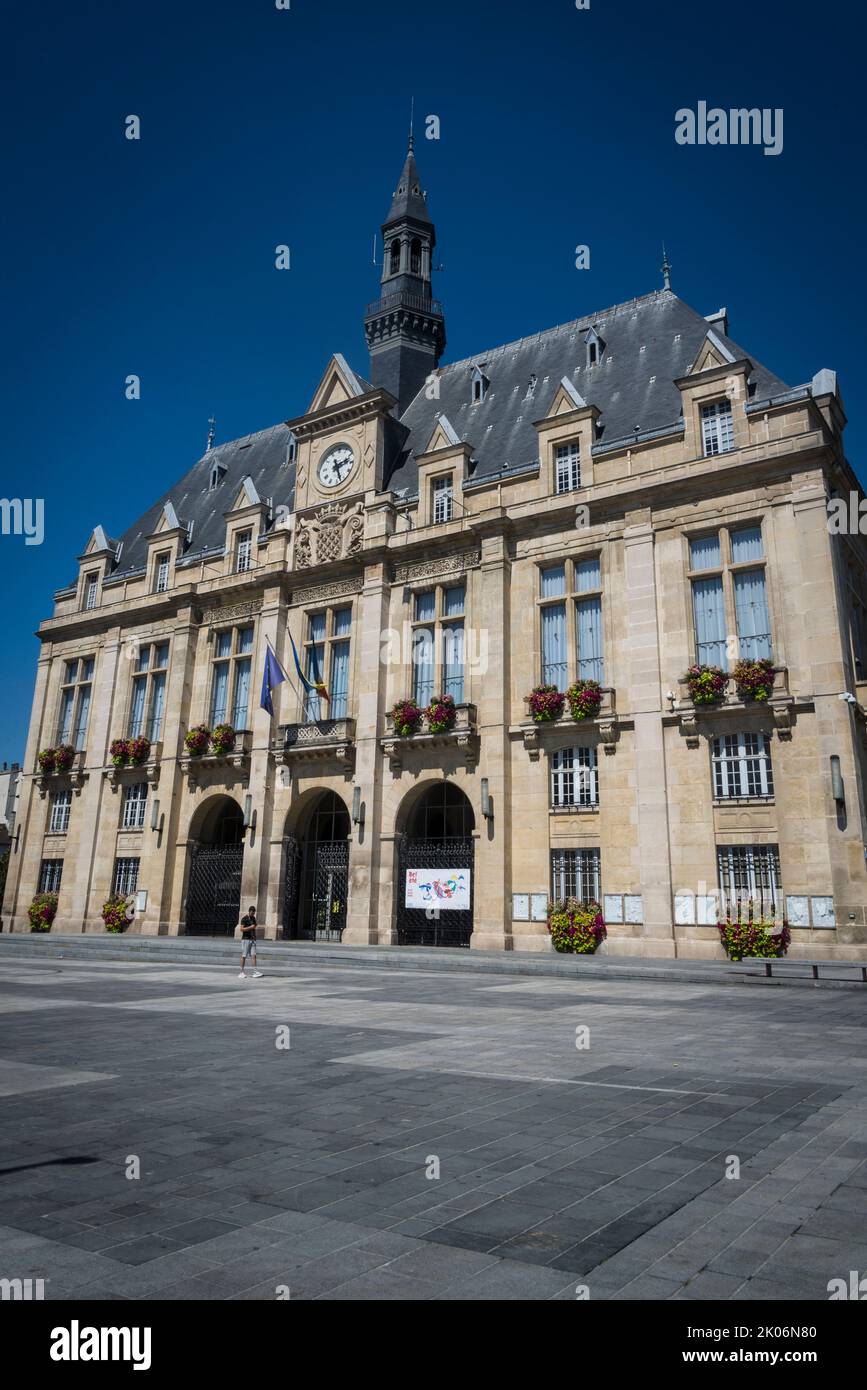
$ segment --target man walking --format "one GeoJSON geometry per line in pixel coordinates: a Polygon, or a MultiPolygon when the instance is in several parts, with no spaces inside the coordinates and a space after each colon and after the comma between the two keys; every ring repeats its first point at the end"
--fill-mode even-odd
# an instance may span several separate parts
{"type": "Polygon", "coordinates": [[[255,906],[250,906],[247,913],[241,918],[241,934],[242,950],[240,962],[241,966],[239,978],[246,978],[245,963],[247,959],[251,960],[253,977],[261,978],[263,973],[257,970],[256,939],[257,919],[255,906]]]}

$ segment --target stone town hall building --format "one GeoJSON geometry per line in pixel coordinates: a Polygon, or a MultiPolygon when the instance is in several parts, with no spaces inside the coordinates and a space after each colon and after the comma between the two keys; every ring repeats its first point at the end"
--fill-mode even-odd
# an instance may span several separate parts
{"type": "Polygon", "coordinates": [[[568,893],[604,901],[610,953],[719,956],[714,894],[752,896],[791,920],[796,953],[855,958],[865,951],[865,548],[859,536],[832,534],[827,498],[858,491],[841,445],[845,418],[834,371],[820,369],[808,384],[790,387],[731,339],[725,310],[702,316],[666,288],[442,367],[446,321],[430,287],[435,232],[411,147],[385,223],[381,296],[364,315],[370,362],[365,379],[335,354],[306,410],[291,419],[209,451],[117,541],[97,525],[39,634],[41,642],[16,841],[3,910],[5,929],[28,930],[27,906],[39,888],[60,893],[55,931],[102,931],[101,906],[114,890],[138,904],[132,930],[148,934],[232,932],[246,904],[256,902],[268,937],[342,936],[344,943],[437,943],[547,951],[546,900],[568,893]],[[722,705],[695,710],[681,677],[696,660],[729,668],[739,656],[772,658],[777,677],[768,703],[744,703],[732,681],[722,705]],[[598,718],[534,724],[524,698],[542,681],[564,689],[587,676],[604,687],[598,718]],[[317,663],[332,696],[328,705],[285,684],[275,691],[275,719],[259,706],[267,641],[292,675],[291,632],[309,672],[317,663]],[[401,737],[389,714],[398,699],[446,694],[458,705],[452,730],[401,737]],[[223,723],[238,730],[234,750],[191,757],[184,743],[190,727],[223,723]],[[137,734],[152,742],[143,766],[113,768],[110,744],[137,734]],[[460,903],[407,896],[408,874],[418,896],[433,877],[469,887],[460,903]],[[63,743],[76,748],[71,768],[44,773],[37,754],[63,743]]]}

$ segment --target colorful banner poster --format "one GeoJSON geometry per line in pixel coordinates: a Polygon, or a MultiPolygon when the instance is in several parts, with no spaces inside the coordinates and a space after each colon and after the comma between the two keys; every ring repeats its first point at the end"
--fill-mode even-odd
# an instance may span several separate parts
{"type": "Polygon", "coordinates": [[[470,896],[471,870],[467,869],[430,869],[417,868],[406,871],[405,907],[416,909],[424,909],[434,905],[441,910],[469,910],[471,905],[470,896]]]}

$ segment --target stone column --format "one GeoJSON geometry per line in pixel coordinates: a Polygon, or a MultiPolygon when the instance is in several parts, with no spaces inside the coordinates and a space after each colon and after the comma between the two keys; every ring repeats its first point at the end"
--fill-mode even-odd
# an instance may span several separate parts
{"type": "Polygon", "coordinates": [[[485,526],[481,539],[481,566],[469,573],[467,617],[477,636],[476,652],[485,651],[484,634],[487,638],[486,669],[467,673],[469,694],[478,711],[480,749],[473,800],[476,823],[473,932],[470,946],[480,949],[512,949],[510,864],[507,851],[510,833],[511,765],[508,731],[510,708],[511,654],[508,640],[509,624],[508,600],[511,569],[507,544],[508,519],[502,514],[485,526]],[[481,818],[481,777],[487,777],[494,815],[489,821],[481,818]]]}

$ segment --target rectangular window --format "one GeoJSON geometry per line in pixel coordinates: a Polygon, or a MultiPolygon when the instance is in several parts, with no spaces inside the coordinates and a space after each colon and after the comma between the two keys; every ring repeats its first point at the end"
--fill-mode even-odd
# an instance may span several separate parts
{"type": "Polygon", "coordinates": [[[39,878],[39,892],[58,893],[60,889],[63,866],[63,859],[46,859],[41,862],[39,878]]]}
{"type": "Polygon", "coordinates": [[[58,743],[67,744],[72,743],[77,752],[84,750],[91,702],[92,684],[95,662],[93,657],[70,660],[65,663],[58,724],[58,743]]]}
{"type": "Polygon", "coordinates": [[[551,897],[553,902],[560,902],[572,898],[582,903],[601,902],[601,890],[600,850],[596,849],[551,850],[551,897]]]}
{"type": "Polygon", "coordinates": [[[71,808],[72,794],[71,789],[56,793],[52,798],[49,828],[50,833],[66,833],[68,829],[71,808]]]}
{"type": "Polygon", "coordinates": [[[719,884],[722,912],[729,911],[735,917],[739,907],[745,913],[751,900],[755,913],[775,914],[783,900],[778,845],[766,845],[717,846],[719,884]]]}
{"type": "Polygon", "coordinates": [[[97,605],[98,585],[98,575],[92,574],[87,576],[85,584],[85,602],[84,606],[86,610],[90,610],[95,609],[97,605]]]}
{"type": "Polygon", "coordinates": [[[238,534],[236,542],[236,556],[235,571],[239,573],[249,571],[252,565],[252,531],[245,531],[238,534]]]}
{"type": "Polygon", "coordinates": [[[148,792],[148,786],[146,782],[129,786],[125,788],[121,824],[123,829],[140,829],[144,827],[148,792]]]}
{"type": "Polygon", "coordinates": [[[129,736],[135,738],[144,736],[152,743],[158,742],[161,735],[164,714],[169,647],[168,641],[143,644],[139,649],[134,676],[129,721],[129,736]]]}
{"type": "Polygon", "coordinates": [[[212,728],[228,722],[238,731],[246,730],[249,717],[250,693],[254,629],[252,625],[227,629],[216,634],[211,689],[210,719],[212,728]]]}
{"type": "Polygon", "coordinates": [[[697,660],[699,664],[715,665],[725,670],[728,664],[727,651],[725,609],[722,576],[693,581],[692,588],[697,660]]]}
{"type": "Polygon", "coordinates": [[[580,453],[578,441],[573,441],[557,446],[555,451],[556,469],[556,493],[559,494],[579,489],[581,485],[580,466],[580,453]]]}
{"type": "Polygon", "coordinates": [[[453,481],[452,475],[433,479],[433,524],[440,524],[450,521],[453,517],[454,500],[453,481]]]}
{"type": "Polygon", "coordinates": [[[726,400],[702,406],[701,413],[703,452],[705,456],[714,456],[734,449],[734,436],[731,403],[726,400]]]}
{"type": "Polygon", "coordinates": [[[734,572],[735,606],[740,657],[746,659],[771,658],[772,650],[764,568],[734,572]]]}
{"type": "Polygon", "coordinates": [[[428,705],[435,696],[450,695],[457,705],[465,701],[465,675],[464,616],[466,597],[464,585],[450,585],[414,594],[411,655],[412,671],[412,696],[420,706],[428,705]]]}
{"type": "Polygon", "coordinates": [[[156,558],[155,562],[154,585],[154,592],[161,593],[168,591],[169,586],[170,558],[169,553],[161,553],[156,558]]]}
{"type": "Polygon", "coordinates": [[[567,569],[565,564],[543,568],[540,572],[541,595],[542,683],[556,685],[564,691],[572,679],[604,681],[604,645],[601,584],[601,559],[597,556],[573,562],[567,569]],[[548,603],[548,599],[570,595],[574,615],[574,638],[567,632],[567,611],[565,602],[548,603]]]}
{"type": "Polygon", "coordinates": [[[128,897],[136,891],[138,882],[139,865],[140,861],[138,857],[116,858],[114,867],[113,890],[114,895],[128,897]]]}
{"type": "Polygon", "coordinates": [[[599,803],[598,784],[597,749],[590,747],[564,748],[551,755],[551,805],[555,808],[597,807],[599,803]]]}
{"type": "Polygon", "coordinates": [[[344,718],[348,715],[349,697],[352,608],[348,606],[309,615],[304,657],[306,675],[309,681],[323,681],[330,696],[329,702],[308,692],[304,705],[305,722],[344,718]]]}
{"type": "Polygon", "coordinates": [[[719,799],[771,798],[774,794],[770,742],[768,735],[758,732],[745,732],[728,734],[713,738],[712,757],[714,796],[719,799]]]}

